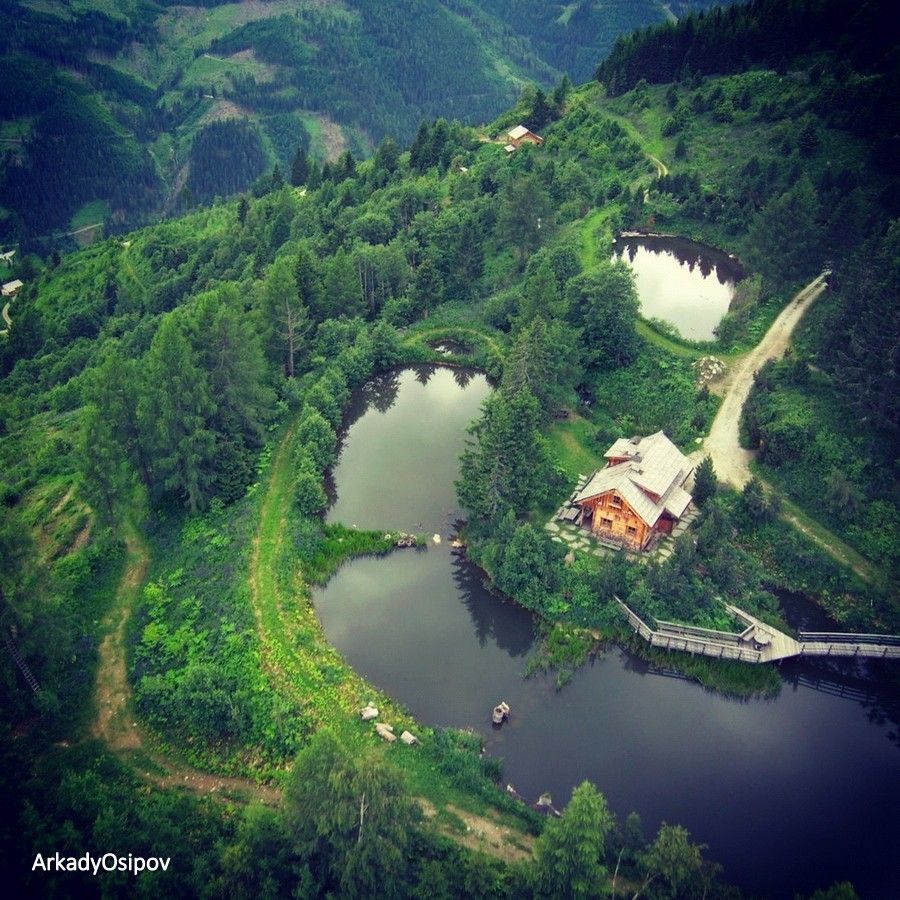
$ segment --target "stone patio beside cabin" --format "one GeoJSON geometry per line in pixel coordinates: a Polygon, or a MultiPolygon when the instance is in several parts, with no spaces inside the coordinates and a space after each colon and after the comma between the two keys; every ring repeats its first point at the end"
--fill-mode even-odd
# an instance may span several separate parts
{"type": "MultiPolygon", "coordinates": [[[[622,549],[617,543],[603,540],[588,529],[576,524],[579,509],[573,502],[577,494],[584,489],[590,479],[590,475],[579,474],[577,483],[566,500],[546,524],[545,529],[550,535],[552,539],[567,546],[570,550],[590,553],[600,558],[612,555],[622,549]]],[[[676,539],[688,529],[698,515],[697,509],[692,503],[677,523],[670,534],[658,536],[649,549],[640,552],[624,549],[626,556],[633,560],[645,561],[652,558],[667,559],[673,552],[676,539]]]]}

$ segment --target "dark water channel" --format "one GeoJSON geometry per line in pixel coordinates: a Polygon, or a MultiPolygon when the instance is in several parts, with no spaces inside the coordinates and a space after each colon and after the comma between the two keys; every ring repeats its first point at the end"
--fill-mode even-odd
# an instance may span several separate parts
{"type": "Polygon", "coordinates": [[[622,259],[634,270],[642,315],[646,318],[657,318],[674,325],[682,336],[691,340],[703,341],[716,339],[714,330],[728,310],[736,283],[743,275],[740,265],[725,253],[683,238],[673,237],[621,237],[614,242],[614,257],[622,259]]]}
{"type": "MultiPolygon", "coordinates": [[[[621,817],[636,809],[650,834],[664,821],[686,825],[695,840],[709,845],[709,856],[724,865],[726,877],[763,896],[788,896],[842,879],[852,879],[863,897],[896,897],[900,838],[900,750],[891,710],[898,698],[889,686],[890,671],[849,664],[784,666],[784,687],[777,700],[741,702],[721,698],[688,681],[651,673],[643,662],[614,647],[585,668],[558,694],[547,677],[525,680],[521,674],[536,637],[531,614],[486,590],[477,569],[453,552],[448,542],[459,514],[453,486],[466,429],[490,389],[484,376],[441,367],[397,371],[372,381],[354,397],[332,486],[336,494],[328,519],[362,527],[400,528],[442,537],[422,551],[400,551],[384,559],[361,559],[344,566],[314,600],[328,638],[360,673],[404,703],[423,723],[473,728],[482,734],[490,753],[504,759],[504,779],[530,800],[548,789],[560,807],[580,780],[591,779],[621,817]],[[512,706],[512,720],[499,731],[490,727],[490,708],[503,698],[512,706]]],[[[788,597],[796,624],[821,628],[814,608],[788,597]]]]}

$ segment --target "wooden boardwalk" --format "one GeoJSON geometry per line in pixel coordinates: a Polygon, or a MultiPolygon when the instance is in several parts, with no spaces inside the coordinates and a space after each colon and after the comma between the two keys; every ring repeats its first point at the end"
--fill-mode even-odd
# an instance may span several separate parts
{"type": "Polygon", "coordinates": [[[622,601],[615,599],[633,630],[654,647],[723,659],[730,659],[752,663],[765,663],[798,656],[853,657],[900,659],[900,636],[834,633],[818,633],[800,632],[798,640],[731,604],[726,604],[726,610],[746,627],[739,634],[657,620],[653,629],[648,625],[622,601]]]}
{"type": "Polygon", "coordinates": [[[14,641],[8,632],[4,628],[4,640],[7,650],[20,670],[26,682],[34,693],[38,693],[40,689],[39,685],[30,668],[22,657],[14,641]]]}

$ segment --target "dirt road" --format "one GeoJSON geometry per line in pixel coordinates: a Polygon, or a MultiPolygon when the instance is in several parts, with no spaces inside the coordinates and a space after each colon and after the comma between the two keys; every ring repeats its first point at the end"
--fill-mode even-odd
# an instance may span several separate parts
{"type": "Polygon", "coordinates": [[[103,623],[106,634],[100,645],[95,690],[95,713],[90,729],[92,736],[99,738],[141,777],[163,789],[177,788],[202,795],[217,796],[227,799],[253,800],[272,805],[278,804],[280,791],[245,778],[222,776],[203,772],[153,749],[136,721],[125,656],[125,630],[145,580],[150,561],[149,548],[136,527],[126,522],[124,529],[127,558],[116,596],[116,602],[103,623]]]}
{"type": "Polygon", "coordinates": [[[826,273],[822,273],[796,295],[779,315],[758,345],[739,361],[727,378],[723,400],[704,444],[702,453],[710,456],[719,480],[740,488],[750,480],[751,475],[748,465],[753,453],[740,447],[738,435],[741,412],[751,390],[754,374],[767,360],[780,357],[788,347],[793,331],[808,308],[826,288],[826,273]]]}

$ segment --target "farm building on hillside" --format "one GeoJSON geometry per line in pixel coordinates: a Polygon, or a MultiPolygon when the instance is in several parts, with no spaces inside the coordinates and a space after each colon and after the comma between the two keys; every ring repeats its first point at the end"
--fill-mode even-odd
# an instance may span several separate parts
{"type": "Polygon", "coordinates": [[[518,148],[522,143],[529,143],[539,145],[543,144],[543,138],[531,131],[523,125],[519,125],[507,132],[508,143],[506,148],[508,151],[510,147],[514,149],[518,148]]]}
{"type": "Polygon", "coordinates": [[[600,538],[637,550],[647,549],[654,535],[669,533],[688,508],[691,498],[683,486],[693,468],[690,462],[661,431],[647,437],[622,438],[616,441],[605,454],[607,467],[596,472],[573,498],[573,505],[580,509],[579,523],[600,538]]]}
{"type": "Polygon", "coordinates": [[[2,286],[2,297],[14,297],[23,286],[23,282],[17,279],[4,283],[2,286]]]}

